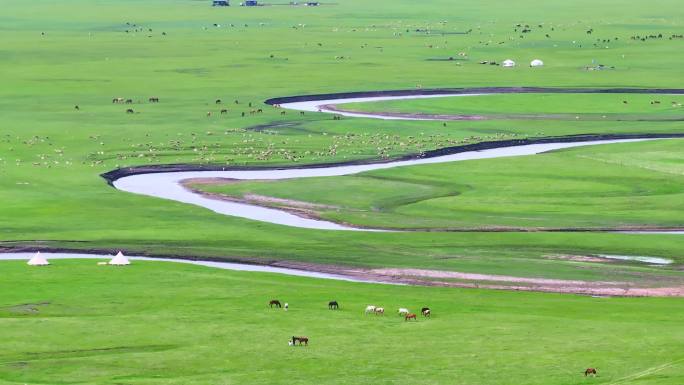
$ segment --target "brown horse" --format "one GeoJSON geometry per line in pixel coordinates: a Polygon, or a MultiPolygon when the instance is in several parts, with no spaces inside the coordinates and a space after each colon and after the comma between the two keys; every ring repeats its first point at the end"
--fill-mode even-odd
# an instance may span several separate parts
{"type": "Polygon", "coordinates": [[[269,307],[277,306],[275,307],[280,308],[282,307],[280,301],[278,300],[271,300],[269,303],[269,307]]]}
{"type": "Polygon", "coordinates": [[[309,341],[308,337],[302,336],[298,337],[294,336],[292,338],[292,345],[296,345],[296,344],[298,341],[300,346],[303,344],[307,346],[308,346],[308,341],[309,341]]]}
{"type": "Polygon", "coordinates": [[[416,314],[412,313],[410,313],[405,316],[405,321],[408,321],[410,319],[416,320],[417,322],[417,318],[416,314]]]}
{"type": "Polygon", "coordinates": [[[594,368],[587,368],[584,373],[585,377],[591,374],[591,375],[596,376],[597,374],[597,370],[594,368]]]}

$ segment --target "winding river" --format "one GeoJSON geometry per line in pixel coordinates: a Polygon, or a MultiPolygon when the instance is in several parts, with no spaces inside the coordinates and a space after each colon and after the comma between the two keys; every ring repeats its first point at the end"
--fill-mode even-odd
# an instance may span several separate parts
{"type": "MultiPolygon", "coordinates": [[[[237,180],[270,180],[350,175],[369,171],[417,165],[532,155],[562,149],[584,146],[652,140],[662,138],[681,137],[681,135],[650,135],[619,138],[602,137],[595,140],[582,140],[578,137],[543,138],[534,144],[524,140],[492,143],[488,146],[467,151],[466,147],[440,150],[426,156],[381,163],[359,164],[344,164],[296,168],[233,170],[166,171],[162,169],[143,171],[135,168],[117,170],[112,174],[104,176],[114,187],[122,191],[196,205],[221,214],[294,227],[323,230],[369,231],[383,231],[378,229],[356,228],[328,221],[301,217],[283,210],[210,198],[191,191],[182,186],[181,181],[197,178],[223,178],[237,180]]],[[[341,114],[327,109],[325,105],[388,100],[445,97],[502,93],[558,92],[575,93],[636,93],[683,94],[684,90],[641,90],[623,89],[589,90],[583,89],[499,88],[489,89],[428,90],[389,91],[383,92],[301,96],[268,100],[267,104],[276,104],[283,108],[302,111],[317,111],[341,114]]],[[[380,115],[343,113],[348,116],[383,119],[406,119],[380,115]]],[[[682,234],[682,231],[640,231],[644,233],[682,234]]]]}

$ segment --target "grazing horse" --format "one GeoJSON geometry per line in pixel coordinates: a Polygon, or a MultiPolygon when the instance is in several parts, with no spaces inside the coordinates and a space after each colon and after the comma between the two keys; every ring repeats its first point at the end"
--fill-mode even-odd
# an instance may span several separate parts
{"type": "Polygon", "coordinates": [[[222,109],[220,112],[220,114],[227,114],[228,112],[228,110],[226,109],[222,109]]]}
{"type": "Polygon", "coordinates": [[[376,315],[384,315],[384,313],[385,309],[381,307],[376,307],[374,311],[376,315]]]}
{"type": "Polygon", "coordinates": [[[280,308],[281,308],[281,304],[279,300],[271,300],[269,303],[269,307],[277,306],[275,307],[280,308]]]}
{"type": "Polygon", "coordinates": [[[300,115],[302,116],[306,114],[305,113],[304,111],[300,111],[300,115]]]}
{"type": "Polygon", "coordinates": [[[150,97],[149,100],[150,103],[157,103],[159,102],[159,98],[155,97],[150,97]]]}
{"type": "Polygon", "coordinates": [[[121,103],[125,102],[124,101],[124,99],[120,97],[116,98],[115,97],[112,101],[112,103],[116,104],[121,103]]]}
{"type": "Polygon", "coordinates": [[[126,99],[125,102],[125,104],[132,104],[133,102],[133,100],[131,99],[126,99]]]}
{"type": "Polygon", "coordinates": [[[421,308],[421,314],[422,314],[426,311],[430,311],[430,308],[428,307],[425,307],[421,308]]]}
{"type": "Polygon", "coordinates": [[[587,368],[584,373],[585,377],[591,374],[591,375],[596,376],[597,374],[597,370],[594,368],[587,368]]]}
{"type": "Polygon", "coordinates": [[[330,301],[328,304],[329,310],[335,310],[339,309],[339,305],[337,301],[330,301]]]}
{"type": "Polygon", "coordinates": [[[216,105],[217,103],[217,105],[222,103],[221,99],[217,99],[215,102],[216,105]]]}
{"type": "Polygon", "coordinates": [[[377,308],[373,305],[368,305],[365,309],[364,313],[366,314],[370,313],[374,313],[376,309],[377,308]]]}
{"type": "Polygon", "coordinates": [[[307,346],[308,346],[308,341],[309,341],[308,337],[302,336],[298,337],[294,336],[292,338],[292,345],[296,345],[296,344],[298,341],[300,346],[303,344],[307,346]]]}
{"type": "Polygon", "coordinates": [[[132,109],[127,109],[126,112],[128,114],[133,114],[134,112],[134,110],[132,109]]]}
{"type": "Polygon", "coordinates": [[[280,111],[282,112],[279,114],[284,115],[286,114],[286,111],[280,111]]]}
{"type": "Polygon", "coordinates": [[[398,315],[402,315],[402,316],[410,313],[408,309],[404,308],[399,308],[398,311],[398,315]]]}
{"type": "Polygon", "coordinates": [[[75,105],[74,109],[75,107],[75,110],[80,110],[80,107],[77,105],[75,105]]]}
{"type": "Polygon", "coordinates": [[[425,317],[430,317],[431,313],[430,309],[427,309],[423,311],[422,314],[425,317]]]}
{"type": "Polygon", "coordinates": [[[209,117],[213,116],[212,115],[212,112],[207,112],[206,116],[209,117]]]}
{"type": "Polygon", "coordinates": [[[412,313],[410,313],[405,316],[405,321],[407,321],[411,319],[416,320],[417,322],[417,318],[416,314],[412,313]]]}

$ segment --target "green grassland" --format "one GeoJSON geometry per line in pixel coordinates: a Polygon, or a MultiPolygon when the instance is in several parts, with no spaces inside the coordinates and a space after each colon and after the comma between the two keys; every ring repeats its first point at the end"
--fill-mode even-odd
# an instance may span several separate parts
{"type": "Polygon", "coordinates": [[[46,268],[31,268],[20,262],[3,262],[0,286],[0,327],[3,338],[0,369],[0,384],[311,384],[375,383],[568,385],[575,383],[673,385],[684,382],[681,321],[684,311],[681,301],[654,298],[632,299],[393,286],[336,282],[260,273],[233,272],[169,263],[137,262],[126,268],[96,266],[95,261],[61,260],[46,268]],[[408,323],[394,313],[401,306],[413,310],[430,305],[433,317],[408,323]],[[310,337],[309,347],[289,347],[286,341],[293,335],[310,337]],[[387,308],[385,317],[362,314],[368,303],[387,308]],[[268,308],[267,302],[274,297],[289,303],[289,312],[268,308]],[[584,379],[583,372],[586,367],[598,367],[599,377],[584,379]],[[327,301],[339,300],[341,311],[328,311],[327,301]]]}
{"type": "MultiPolygon", "coordinates": [[[[607,145],[564,150],[519,158],[471,161],[397,168],[341,177],[311,178],[264,182],[259,181],[200,186],[198,188],[250,201],[250,196],[268,196],[317,204],[309,207],[316,215],[329,220],[370,227],[407,228],[489,229],[504,228],[529,229],[579,228],[592,229],[650,227],[684,227],[681,213],[684,208],[684,157],[681,139],[607,145]]],[[[289,207],[288,203],[274,203],[272,205],[289,207]]]]}
{"type": "Polygon", "coordinates": [[[345,104],[340,107],[344,109],[366,112],[418,113],[427,114],[465,114],[495,116],[521,114],[535,114],[545,117],[556,114],[572,114],[580,117],[597,116],[606,119],[620,118],[625,119],[631,117],[644,119],[669,118],[684,118],[683,97],[679,95],[656,95],[634,94],[629,95],[611,94],[542,94],[476,95],[427,99],[383,101],[345,104]]]}
{"type": "MultiPolygon", "coordinates": [[[[201,208],[123,193],[108,187],[99,174],[118,167],[153,164],[184,163],[235,165],[291,165],[363,159],[378,159],[482,140],[585,133],[683,132],[682,122],[620,122],[514,121],[448,122],[395,122],[366,119],[333,120],[329,114],[281,114],[261,104],[266,98],[296,94],[409,88],[487,86],[681,87],[682,39],[669,37],[682,29],[682,11],[677,0],[650,4],[617,2],[518,2],[515,11],[499,0],[456,5],[450,1],[345,1],[318,7],[281,6],[212,8],[204,1],[181,0],[32,2],[7,0],[0,16],[0,85],[0,238],[3,246],[34,245],[84,249],[121,248],[137,252],[250,259],[264,261],[287,260],[373,266],[417,266],[530,275],[602,277],[601,269],[586,271],[563,262],[540,259],[550,253],[598,253],[666,256],[679,260],[684,254],[680,237],[612,234],[368,234],[300,230],[217,215],[201,208]],[[508,56],[523,63],[539,56],[547,65],[540,71],[522,67],[511,70],[477,64],[482,60],[502,60],[508,56]],[[593,60],[616,69],[586,72],[593,60]],[[464,52],[469,60],[434,61],[464,52]],[[114,97],[132,98],[133,105],[111,104],[114,97]],[[517,24],[529,24],[533,31],[520,37],[517,24]],[[630,37],[660,34],[665,37],[634,41],[630,37]],[[597,39],[615,39],[610,44],[595,45],[597,39]],[[161,98],[157,105],[146,102],[152,96],[161,98]],[[261,106],[263,114],[249,114],[261,106]],[[138,112],[127,116],[127,107],[138,112]]],[[[670,221],[664,213],[657,221],[670,221]]]]}

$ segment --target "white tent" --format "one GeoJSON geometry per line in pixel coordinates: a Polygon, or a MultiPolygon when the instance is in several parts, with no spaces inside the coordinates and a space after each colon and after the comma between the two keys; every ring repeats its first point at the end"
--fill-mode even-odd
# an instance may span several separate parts
{"type": "Polygon", "coordinates": [[[503,67],[515,67],[516,64],[515,61],[514,61],[510,59],[507,59],[503,61],[502,64],[503,67]]]}
{"type": "Polygon", "coordinates": [[[130,261],[119,251],[117,255],[109,262],[109,265],[118,265],[116,266],[130,265],[130,261]]]}
{"type": "Polygon", "coordinates": [[[40,252],[37,252],[28,262],[27,264],[33,266],[45,266],[50,264],[44,256],[42,256],[40,252]]]}
{"type": "Polygon", "coordinates": [[[543,61],[539,59],[535,59],[531,61],[530,66],[531,67],[540,67],[544,65],[543,61]]]}

